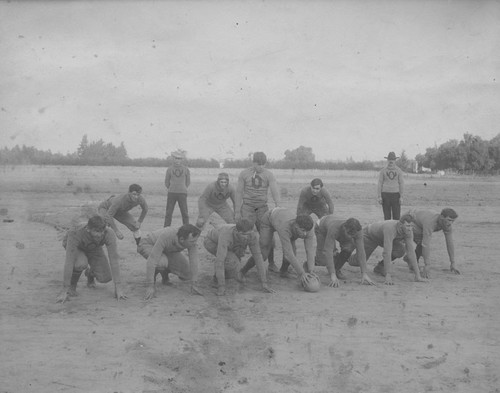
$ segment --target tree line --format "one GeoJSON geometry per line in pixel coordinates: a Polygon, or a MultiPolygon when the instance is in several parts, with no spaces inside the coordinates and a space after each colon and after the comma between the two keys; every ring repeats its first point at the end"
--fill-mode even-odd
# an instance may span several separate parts
{"type": "MultiPolygon", "coordinates": [[[[450,140],[439,146],[427,148],[425,154],[418,154],[414,160],[408,158],[404,150],[400,154],[397,165],[406,172],[414,172],[417,166],[419,171],[428,168],[433,171],[445,170],[459,173],[498,174],[500,167],[500,134],[488,141],[469,134],[464,134],[463,140],[450,140]]],[[[6,147],[0,148],[0,164],[7,165],[33,164],[38,165],[96,165],[101,166],[114,165],[119,166],[166,167],[172,165],[172,158],[129,158],[123,141],[118,147],[101,139],[91,142],[85,134],[75,152],[63,154],[39,150],[33,147],[23,146],[16,146],[10,149],[6,147]]],[[[295,149],[284,151],[284,158],[280,160],[270,160],[268,166],[277,169],[308,169],[331,170],[378,170],[386,164],[384,160],[374,162],[366,160],[359,162],[349,159],[342,161],[317,161],[311,147],[301,146],[295,149]]],[[[226,168],[243,168],[251,165],[251,152],[248,157],[240,159],[227,159],[222,162],[214,159],[188,158],[187,165],[193,168],[216,168],[222,166],[226,168]]]]}

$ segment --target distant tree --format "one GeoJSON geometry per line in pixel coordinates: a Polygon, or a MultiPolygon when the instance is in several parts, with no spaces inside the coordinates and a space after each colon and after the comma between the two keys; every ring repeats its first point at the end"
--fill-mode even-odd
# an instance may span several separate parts
{"type": "Polygon", "coordinates": [[[85,153],[88,148],[88,139],[87,134],[84,134],[77,150],[77,153],[78,157],[83,157],[85,153]]]}
{"type": "Polygon", "coordinates": [[[402,150],[400,157],[396,162],[396,163],[400,169],[401,168],[404,172],[411,172],[412,168],[411,167],[411,162],[408,158],[406,154],[405,150],[402,150]]]}
{"type": "Polygon", "coordinates": [[[312,148],[303,146],[301,146],[296,149],[292,150],[286,150],[284,153],[285,157],[284,160],[289,161],[295,163],[315,163],[315,156],[313,153],[312,148]]]}

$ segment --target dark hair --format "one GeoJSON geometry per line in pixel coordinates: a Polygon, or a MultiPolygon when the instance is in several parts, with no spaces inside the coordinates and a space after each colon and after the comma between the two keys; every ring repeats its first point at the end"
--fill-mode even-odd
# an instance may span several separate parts
{"type": "Polygon", "coordinates": [[[107,225],[105,220],[102,216],[98,215],[95,215],[88,219],[87,227],[89,230],[93,230],[97,231],[102,232],[104,231],[107,225]]]}
{"type": "Polygon", "coordinates": [[[402,223],[406,222],[410,222],[410,223],[415,221],[415,217],[414,214],[410,213],[406,213],[402,215],[399,221],[402,223]]]}
{"type": "Polygon", "coordinates": [[[177,234],[178,239],[183,238],[183,239],[187,239],[191,233],[193,237],[196,237],[200,235],[201,231],[199,228],[191,224],[184,224],[178,229],[177,234]]]}
{"type": "Polygon", "coordinates": [[[250,220],[243,218],[241,219],[239,219],[236,223],[236,229],[240,232],[247,232],[253,229],[254,224],[250,220]]]}
{"type": "Polygon", "coordinates": [[[310,231],[313,227],[314,223],[312,218],[308,215],[306,215],[302,214],[297,216],[295,221],[298,226],[302,229],[306,231],[310,231]]]}
{"type": "Polygon", "coordinates": [[[312,180],[310,184],[311,184],[311,187],[316,187],[314,186],[320,185],[322,188],[324,185],[321,179],[320,178],[316,178],[312,180]]]}
{"type": "Polygon", "coordinates": [[[349,218],[342,224],[344,227],[347,233],[351,233],[358,232],[362,229],[362,227],[359,221],[355,218],[349,218]]]}
{"type": "Polygon", "coordinates": [[[223,180],[227,180],[229,184],[229,177],[228,173],[222,172],[218,174],[217,181],[223,180]]]}
{"type": "Polygon", "coordinates": [[[264,152],[255,152],[253,155],[253,162],[259,164],[259,165],[263,165],[267,162],[267,158],[264,152]]]}
{"type": "Polygon", "coordinates": [[[454,209],[450,208],[445,208],[441,211],[440,215],[446,218],[448,217],[452,219],[456,219],[458,216],[458,215],[454,209]]]}
{"type": "Polygon", "coordinates": [[[129,191],[130,193],[133,192],[141,193],[142,191],[142,187],[140,185],[136,184],[131,184],[129,187],[129,191]]]}

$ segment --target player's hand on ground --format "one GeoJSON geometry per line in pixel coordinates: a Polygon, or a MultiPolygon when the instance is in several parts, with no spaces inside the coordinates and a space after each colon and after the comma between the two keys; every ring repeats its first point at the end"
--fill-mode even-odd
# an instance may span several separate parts
{"type": "Polygon", "coordinates": [[[273,289],[269,287],[267,283],[264,283],[263,282],[262,287],[263,292],[270,293],[275,293],[277,292],[273,289]]]}
{"type": "Polygon", "coordinates": [[[415,282],[423,282],[428,283],[431,282],[427,279],[420,276],[419,277],[415,276],[415,282]]]}
{"type": "Polygon", "coordinates": [[[127,297],[119,287],[115,287],[115,296],[117,300],[122,300],[127,299],[127,297]]]}
{"type": "Polygon", "coordinates": [[[394,283],[390,274],[386,274],[384,284],[387,285],[394,285],[394,283]]]}
{"type": "Polygon", "coordinates": [[[329,284],[327,285],[330,287],[338,288],[340,284],[340,282],[336,276],[334,276],[331,280],[329,284]]]}
{"type": "Polygon", "coordinates": [[[65,289],[58,295],[56,299],[56,303],[65,303],[68,299],[69,301],[69,292],[65,289]]]}
{"type": "Polygon", "coordinates": [[[149,286],[144,297],[144,300],[150,300],[155,297],[155,289],[154,284],[153,286],[149,286]]]}
{"type": "Polygon", "coordinates": [[[454,264],[451,264],[450,266],[450,270],[452,273],[460,275],[460,273],[458,269],[456,269],[454,264]]]}
{"type": "Polygon", "coordinates": [[[124,236],[119,230],[117,232],[116,230],[116,235],[119,240],[121,240],[125,237],[124,236]]]}
{"type": "Polygon", "coordinates": [[[203,292],[198,288],[197,282],[193,282],[191,285],[190,290],[191,294],[196,295],[203,296],[203,292]]]}
{"type": "Polygon", "coordinates": [[[363,285],[363,284],[368,285],[376,285],[374,281],[373,281],[366,273],[362,275],[362,278],[360,284],[363,285]]]}

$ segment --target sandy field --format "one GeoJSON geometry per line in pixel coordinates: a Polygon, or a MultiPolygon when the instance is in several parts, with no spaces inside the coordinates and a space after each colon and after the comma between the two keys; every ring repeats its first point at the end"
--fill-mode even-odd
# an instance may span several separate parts
{"type": "MultiPolygon", "coordinates": [[[[328,278],[326,268],[315,268],[324,285],[318,293],[306,293],[298,287],[297,278],[284,279],[270,272],[269,281],[276,294],[261,293],[255,269],[250,272],[245,286],[229,279],[226,296],[217,297],[211,285],[213,260],[199,243],[202,258],[200,284],[205,296],[190,295],[188,283],[174,279],[174,287],[160,285],[156,299],[145,302],[145,260],[137,254],[133,235],[122,226],[125,238],[119,242],[122,277],[128,299],[120,302],[113,298],[112,284],[97,284],[97,289],[87,289],[83,276],[78,286],[79,296],[59,305],[54,300],[61,289],[64,252],[56,225],[66,226],[74,216],[82,215],[110,195],[127,191],[129,183],[141,183],[150,209],[142,228],[145,232],[162,227],[165,207],[164,168],[3,166],[0,170],[0,367],[0,392],[206,393],[227,392],[275,393],[372,392],[500,392],[500,260],[500,178],[408,176],[405,208],[426,208],[436,211],[451,205],[459,214],[454,230],[459,275],[450,274],[443,233],[435,233],[432,243],[432,277],[429,283],[415,283],[404,261],[395,261],[395,286],[384,286],[382,277],[371,274],[378,286],[359,286],[359,269],[344,267],[348,279],[338,288],[327,288],[328,278]]],[[[356,217],[364,224],[383,219],[375,198],[377,174],[373,172],[274,171],[281,189],[283,205],[295,209],[299,192],[313,177],[321,177],[334,198],[336,215],[340,218],[356,217]]],[[[197,198],[208,183],[215,180],[218,169],[193,169],[189,200],[190,215],[194,223],[197,213],[197,198]]],[[[380,254],[380,249],[368,262],[370,274],[380,254]]],[[[181,224],[179,209],[175,208],[174,227],[181,224]]],[[[229,170],[233,184],[240,170],[229,170]]],[[[303,255],[303,245],[299,243],[299,254],[303,255]]]]}

